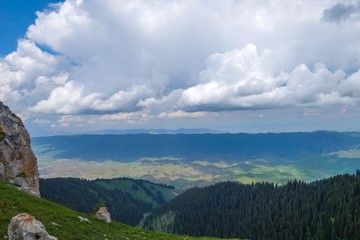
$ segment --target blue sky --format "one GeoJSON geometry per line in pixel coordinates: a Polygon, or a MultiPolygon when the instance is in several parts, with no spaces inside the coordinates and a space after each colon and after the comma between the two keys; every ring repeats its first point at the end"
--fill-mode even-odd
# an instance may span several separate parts
{"type": "Polygon", "coordinates": [[[123,0],[69,0],[48,6],[49,1],[3,0],[0,3],[1,25],[0,64],[0,99],[23,118],[32,136],[82,132],[103,129],[156,128],[209,128],[233,132],[269,132],[325,130],[360,131],[359,119],[360,87],[360,2],[351,0],[347,1],[327,0],[323,1],[249,0],[240,1],[140,0],[127,1],[123,0]]]}
{"type": "Polygon", "coordinates": [[[40,11],[48,7],[48,3],[55,3],[60,1],[38,0],[34,1],[22,0],[0,0],[0,27],[1,31],[0,46],[0,56],[4,57],[5,56],[15,50],[17,46],[17,40],[23,38],[29,25],[33,24],[36,18],[36,11],[40,11]]]}

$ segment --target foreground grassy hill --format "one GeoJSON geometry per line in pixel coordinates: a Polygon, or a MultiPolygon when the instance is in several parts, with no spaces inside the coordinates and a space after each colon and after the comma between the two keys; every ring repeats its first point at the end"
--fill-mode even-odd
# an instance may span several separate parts
{"type": "Polygon", "coordinates": [[[60,240],[98,239],[132,239],[175,239],[173,240],[182,239],[215,239],[213,238],[197,238],[159,233],[132,227],[127,225],[115,222],[108,224],[96,219],[92,215],[80,213],[61,206],[43,199],[34,197],[0,181],[0,239],[7,235],[7,227],[12,217],[20,213],[25,212],[32,215],[43,223],[50,234],[57,237],[60,240]],[[77,216],[88,217],[91,223],[80,222],[77,216]],[[59,224],[54,226],[54,223],[59,224]]]}

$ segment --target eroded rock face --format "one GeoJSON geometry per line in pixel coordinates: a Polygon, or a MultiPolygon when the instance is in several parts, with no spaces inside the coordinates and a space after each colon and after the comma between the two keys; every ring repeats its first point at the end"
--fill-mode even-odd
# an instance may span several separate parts
{"type": "Polygon", "coordinates": [[[10,109],[0,101],[0,179],[15,185],[24,190],[37,196],[40,196],[39,189],[39,176],[36,158],[31,148],[29,135],[22,122],[22,120],[9,110],[10,109]]]}
{"type": "Polygon", "coordinates": [[[21,213],[12,218],[10,223],[8,227],[8,236],[10,240],[57,240],[57,238],[52,236],[48,234],[43,224],[39,221],[35,219],[32,215],[25,213],[21,213]]]}
{"type": "Polygon", "coordinates": [[[111,218],[110,214],[107,209],[106,207],[101,207],[97,212],[95,215],[95,216],[97,219],[105,221],[106,223],[110,223],[111,222],[111,218]]]}

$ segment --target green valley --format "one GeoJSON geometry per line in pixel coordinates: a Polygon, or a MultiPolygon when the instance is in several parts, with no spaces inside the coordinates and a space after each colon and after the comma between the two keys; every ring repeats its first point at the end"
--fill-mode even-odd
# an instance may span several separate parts
{"type": "Polygon", "coordinates": [[[208,185],[217,182],[229,180],[247,183],[267,181],[283,184],[292,179],[302,180],[307,182],[321,179],[343,173],[354,173],[360,163],[360,135],[356,133],[319,131],[306,133],[228,134],[139,134],[117,135],[82,135],[33,138],[32,145],[38,158],[40,175],[44,178],[65,177],[77,177],[89,179],[125,177],[139,179],[145,179],[153,182],[170,184],[179,189],[208,185]]]}

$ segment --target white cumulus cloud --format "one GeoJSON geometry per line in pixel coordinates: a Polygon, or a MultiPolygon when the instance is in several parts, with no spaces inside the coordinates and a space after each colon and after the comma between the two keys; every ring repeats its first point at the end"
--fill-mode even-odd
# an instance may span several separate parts
{"type": "MultiPolygon", "coordinates": [[[[19,40],[17,50],[0,60],[0,99],[20,112],[33,115],[33,119],[43,119],[44,113],[60,118],[64,116],[101,115],[103,121],[122,119],[140,123],[139,118],[149,119],[164,118],[197,118],[206,117],[206,112],[292,107],[299,108],[316,108],[336,106],[358,106],[360,97],[360,42],[360,26],[357,21],[345,21],[358,12],[358,5],[349,0],[339,4],[336,0],[316,1],[287,1],[283,0],[267,1],[258,0],[230,1],[209,1],[107,0],[67,0],[38,13],[35,23],[29,27],[24,39],[19,40]],[[339,20],[342,24],[329,24],[339,20]]],[[[71,121],[65,117],[63,124],[71,121]]]]}
{"type": "Polygon", "coordinates": [[[322,106],[338,104],[354,105],[359,103],[358,90],[360,86],[359,72],[346,76],[345,72],[341,70],[331,71],[323,64],[319,63],[314,65],[312,70],[306,64],[300,64],[291,71],[287,72],[282,71],[277,74],[272,74],[266,70],[268,62],[264,61],[264,57],[268,59],[267,53],[259,54],[255,45],[250,44],[241,49],[223,53],[217,53],[210,56],[207,61],[207,68],[200,73],[200,83],[185,90],[180,98],[180,104],[184,109],[195,110],[199,110],[218,111],[230,109],[245,109],[272,108],[294,106],[322,106]],[[352,88],[344,87],[352,85],[352,88]]]}

